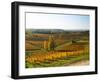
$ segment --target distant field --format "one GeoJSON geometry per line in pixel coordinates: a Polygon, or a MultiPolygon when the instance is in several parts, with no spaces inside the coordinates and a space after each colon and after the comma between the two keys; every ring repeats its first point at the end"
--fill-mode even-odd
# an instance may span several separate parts
{"type": "MultiPolygon", "coordinates": [[[[71,64],[71,67],[73,63],[79,62],[78,65],[81,65],[79,61],[83,61],[88,60],[89,63],[89,31],[66,31],[60,32],[62,31],[58,32],[60,31],[53,32],[55,31],[51,32],[50,30],[50,33],[41,31],[41,32],[36,33],[36,30],[35,33],[31,30],[32,31],[26,30],[26,34],[25,49],[26,54],[25,61],[25,66],[26,68],[30,68],[47,67],[70,66],[71,64]]],[[[77,64],[76,65],[77,67],[77,64]]]]}

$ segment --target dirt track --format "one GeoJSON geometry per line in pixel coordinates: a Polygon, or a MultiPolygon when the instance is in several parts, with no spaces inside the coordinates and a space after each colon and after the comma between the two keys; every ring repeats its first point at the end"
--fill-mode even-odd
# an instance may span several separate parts
{"type": "Polygon", "coordinates": [[[70,66],[78,66],[89,65],[89,60],[83,60],[78,62],[77,62],[67,65],[70,66]]]}

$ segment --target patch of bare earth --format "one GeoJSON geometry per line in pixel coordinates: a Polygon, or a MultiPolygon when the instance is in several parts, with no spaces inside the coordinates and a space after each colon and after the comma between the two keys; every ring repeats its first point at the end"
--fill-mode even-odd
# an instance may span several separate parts
{"type": "Polygon", "coordinates": [[[89,65],[89,60],[83,60],[73,63],[72,63],[67,66],[78,66],[89,65]]]}

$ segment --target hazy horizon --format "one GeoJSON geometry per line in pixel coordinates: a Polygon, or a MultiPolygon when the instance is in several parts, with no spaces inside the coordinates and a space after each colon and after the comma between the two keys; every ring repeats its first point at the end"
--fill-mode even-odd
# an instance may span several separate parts
{"type": "Polygon", "coordinates": [[[83,29],[85,30],[79,29],[73,30],[61,29],[48,29],[50,28],[46,29],[42,29],[30,28],[26,28],[26,30],[59,30],[72,31],[89,31],[89,29],[83,29]]]}

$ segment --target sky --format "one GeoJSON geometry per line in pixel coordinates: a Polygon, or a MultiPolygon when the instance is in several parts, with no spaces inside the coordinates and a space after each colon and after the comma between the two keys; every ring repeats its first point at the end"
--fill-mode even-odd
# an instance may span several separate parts
{"type": "Polygon", "coordinates": [[[85,15],[71,14],[56,14],[52,13],[54,14],[46,13],[26,13],[26,29],[58,29],[73,30],[89,30],[90,20],[90,16],[89,15],[85,15]]]}

